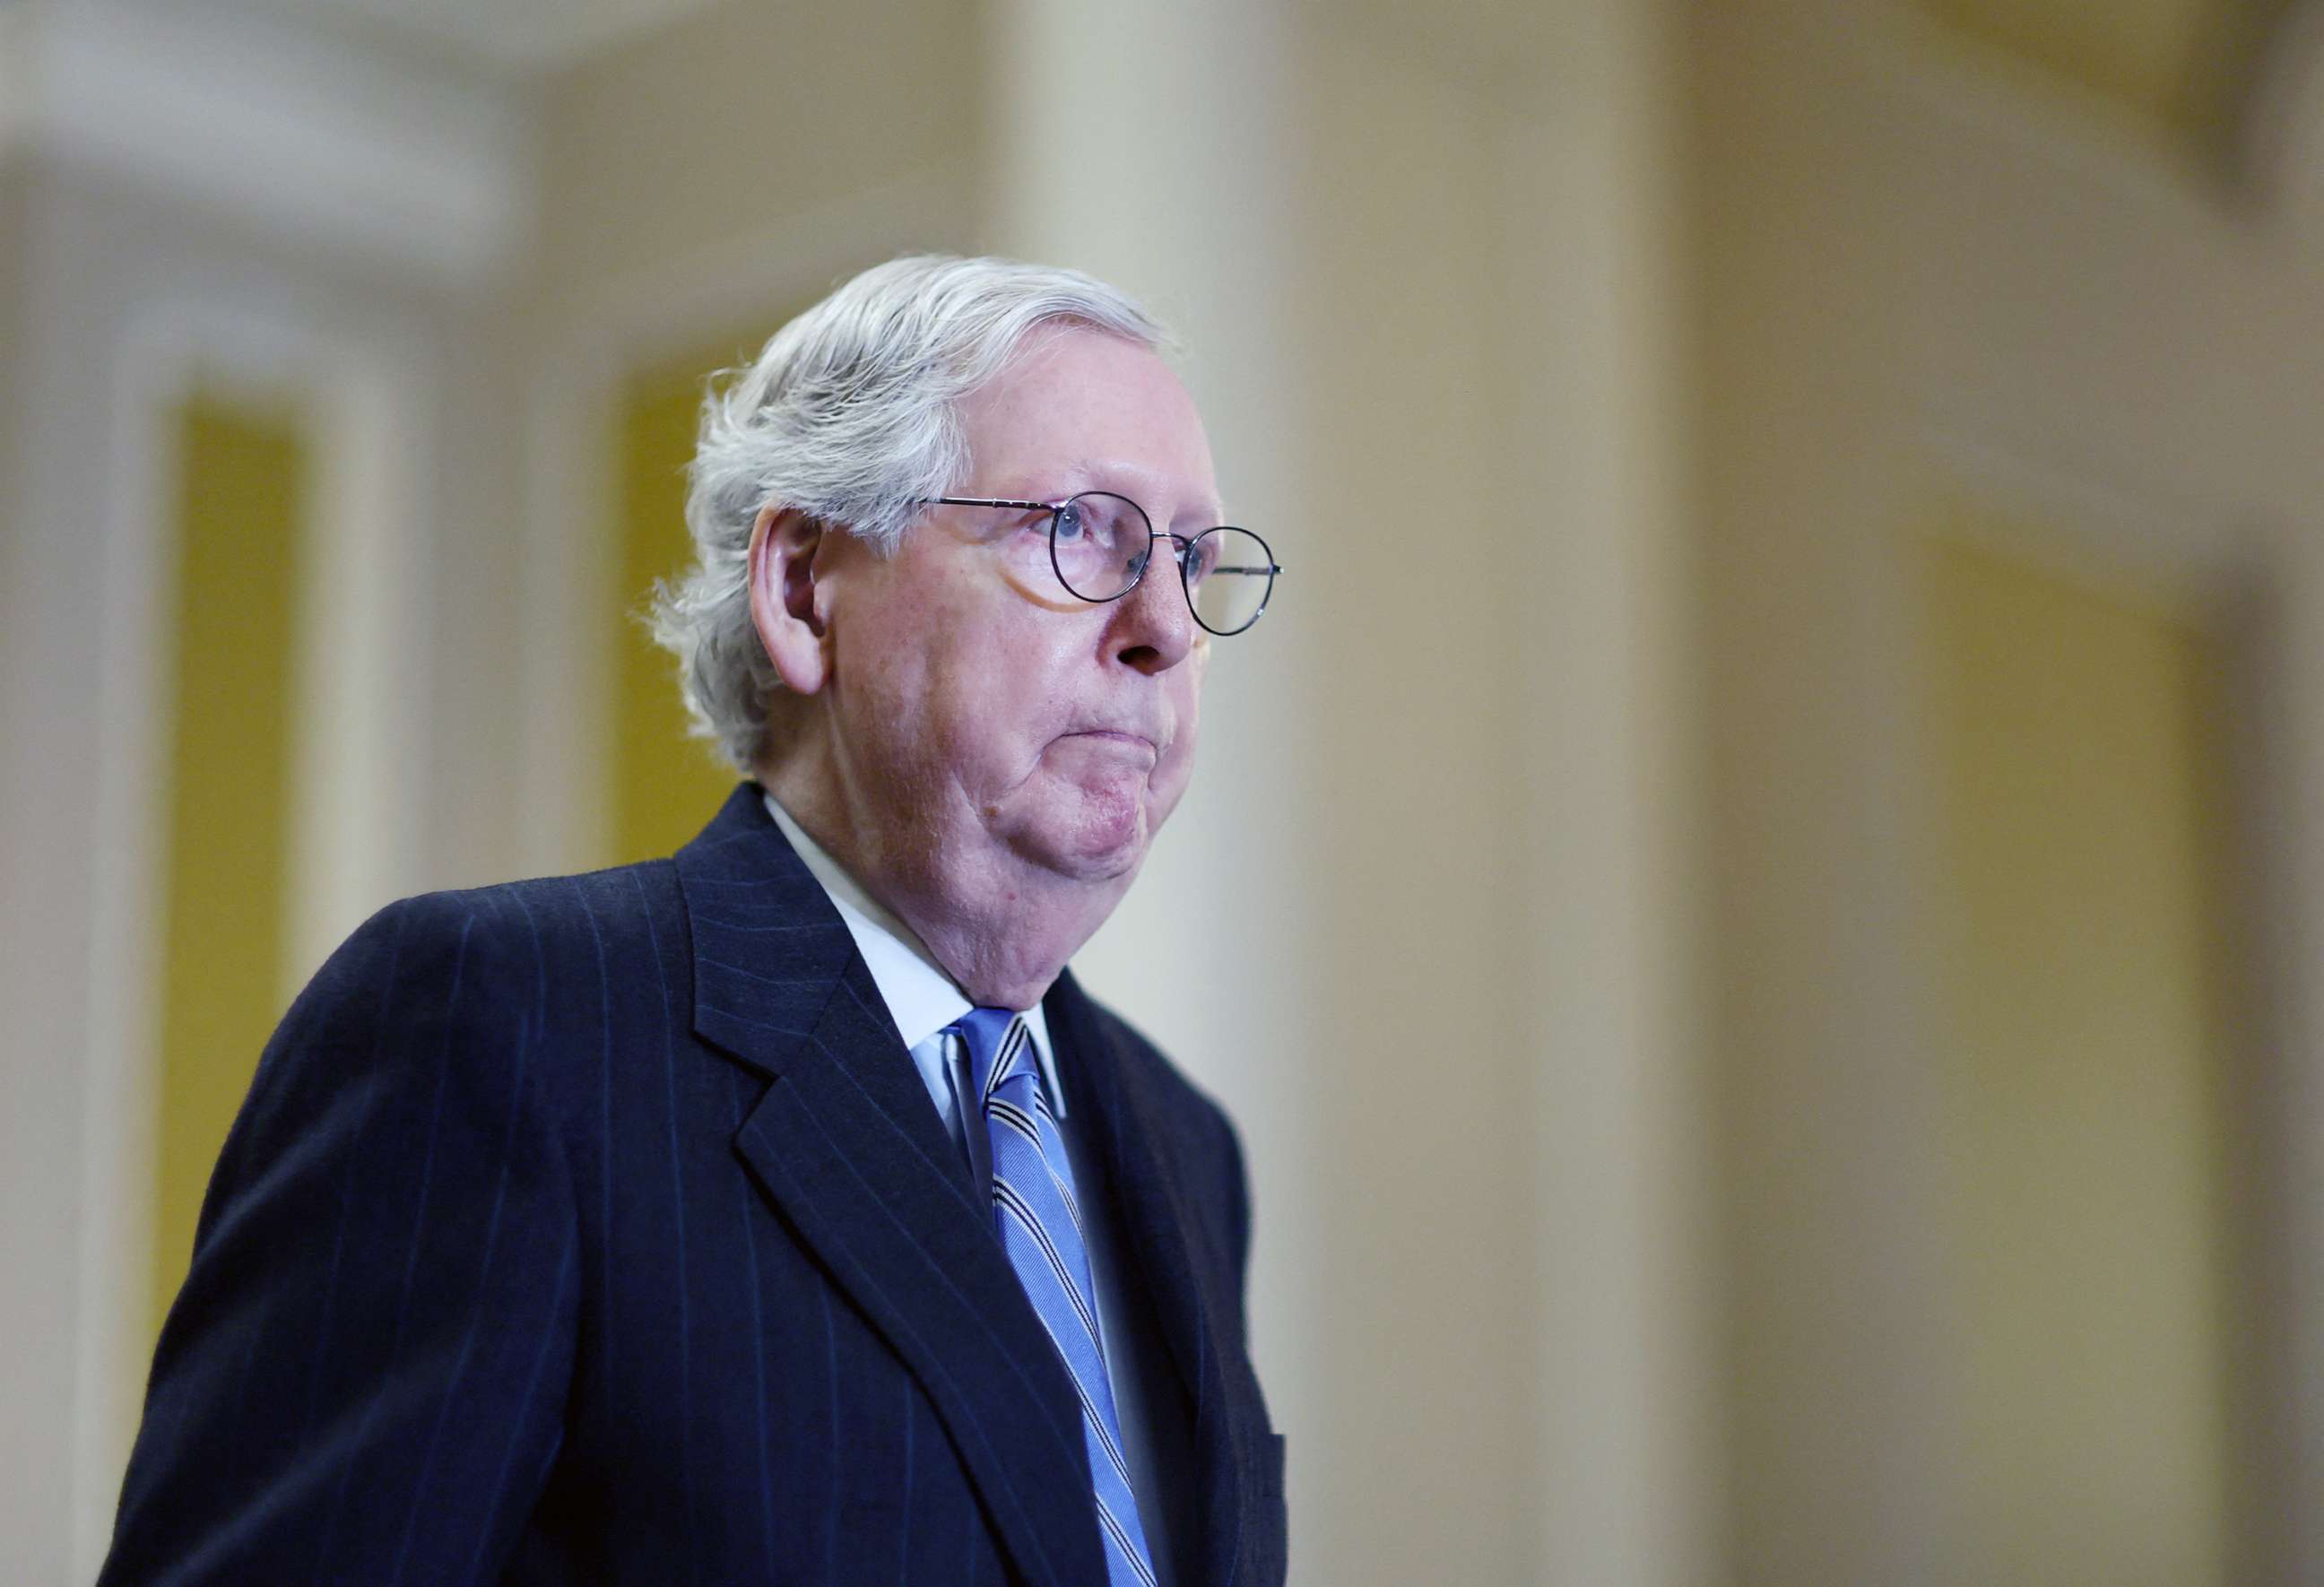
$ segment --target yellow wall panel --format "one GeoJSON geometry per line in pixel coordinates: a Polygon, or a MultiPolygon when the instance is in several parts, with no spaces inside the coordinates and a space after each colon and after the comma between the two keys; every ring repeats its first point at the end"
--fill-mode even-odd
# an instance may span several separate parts
{"type": "Polygon", "coordinates": [[[1938,539],[1925,565],[1932,743],[1940,772],[1944,1133],[1964,1484],[1967,1580],[2096,1587],[2189,1587],[2224,1581],[2227,1555],[2227,1286],[2222,1174],[2225,1023],[2218,998],[2218,750],[2205,731],[2217,687],[2209,643],[2168,611],[1983,549],[2008,529],[1955,512],[1974,537],[1938,539]]]}
{"type": "Polygon", "coordinates": [[[297,570],[309,448],[292,415],[198,392],[179,414],[178,559],[170,739],[153,1276],[154,1330],[186,1275],[199,1204],[214,1163],[281,1007],[286,927],[297,570]]]}
{"type": "MultiPolygon", "coordinates": [[[[613,863],[666,855],[692,837],[706,822],[738,780],[706,743],[689,738],[674,663],[639,621],[609,624],[620,633],[611,765],[613,863]]],[[[707,357],[633,377],[624,388],[622,408],[622,485],[618,568],[623,615],[636,617],[657,580],[680,574],[691,558],[683,515],[686,467],[692,456],[699,406],[713,360],[707,357]]]]}

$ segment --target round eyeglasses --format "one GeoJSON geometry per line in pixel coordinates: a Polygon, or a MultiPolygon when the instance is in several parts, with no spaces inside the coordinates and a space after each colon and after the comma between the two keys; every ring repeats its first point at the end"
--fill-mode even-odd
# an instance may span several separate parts
{"type": "Polygon", "coordinates": [[[1154,540],[1169,540],[1191,613],[1204,631],[1224,637],[1249,630],[1266,611],[1276,576],[1282,570],[1259,536],[1238,527],[1217,526],[1189,538],[1155,531],[1144,510],[1130,498],[1107,492],[1085,492],[1063,500],[1047,502],[949,496],[923,499],[922,503],[1021,510],[1047,514],[1048,558],[1056,577],[1070,595],[1094,604],[1120,599],[1139,585],[1150,563],[1154,540]]]}

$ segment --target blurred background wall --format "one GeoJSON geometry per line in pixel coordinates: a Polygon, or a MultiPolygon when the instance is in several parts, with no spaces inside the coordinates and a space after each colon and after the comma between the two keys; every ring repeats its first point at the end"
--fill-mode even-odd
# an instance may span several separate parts
{"type": "Polygon", "coordinates": [[[1088,267],[1147,297],[1182,330],[1231,503],[1288,567],[1274,612],[1213,669],[1203,772],[1133,897],[1078,963],[1236,1114],[1257,1176],[1256,1352],[1289,1450],[1295,1580],[1304,1583],[2284,1583],[2324,1580],[2324,75],[2318,6],[2279,0],[1620,0],[868,1],[842,9],[724,0],[14,0],[0,27],[0,1567],[11,1582],[86,1582],[101,1555],[149,1352],[216,1148],[280,1007],[339,936],[396,894],[664,853],[724,792],[632,614],[684,553],[677,502],[700,383],[850,272],[905,248],[998,250],[1088,267]]]}

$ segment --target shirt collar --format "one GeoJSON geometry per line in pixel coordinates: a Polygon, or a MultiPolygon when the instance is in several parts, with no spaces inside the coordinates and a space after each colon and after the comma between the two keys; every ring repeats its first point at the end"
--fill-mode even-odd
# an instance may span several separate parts
{"type": "MultiPolygon", "coordinates": [[[[853,938],[907,1047],[918,1048],[962,1018],[973,1005],[909,927],[877,901],[807,833],[770,792],[763,795],[768,812],[834,905],[853,938]]],[[[1020,1014],[1028,1029],[1053,1112],[1061,1119],[1066,1112],[1042,1007],[1038,1001],[1020,1014]]]]}

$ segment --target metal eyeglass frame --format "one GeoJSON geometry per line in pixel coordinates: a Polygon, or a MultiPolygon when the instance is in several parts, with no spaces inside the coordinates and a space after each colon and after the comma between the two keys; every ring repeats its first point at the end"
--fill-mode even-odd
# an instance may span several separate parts
{"type": "MultiPolygon", "coordinates": [[[[937,504],[1042,511],[1049,514],[1048,535],[1050,561],[1061,586],[1075,598],[1093,604],[1111,604],[1127,595],[1139,586],[1151,561],[1151,541],[1158,538],[1171,540],[1190,614],[1204,631],[1222,638],[1243,632],[1254,626],[1268,607],[1276,577],[1283,571],[1262,536],[1236,525],[1216,525],[1192,538],[1153,529],[1150,516],[1135,500],[1112,492],[1087,491],[1056,501],[944,496],[918,499],[916,505],[937,504]],[[1148,524],[1148,550],[1129,584],[1112,596],[1091,598],[1075,589],[1065,575],[1057,558],[1056,529],[1062,511],[1074,501],[1098,495],[1126,503],[1148,524]],[[1259,544],[1267,560],[1264,569],[1268,581],[1259,605],[1248,621],[1231,630],[1219,630],[1204,621],[1195,604],[1194,592],[1186,581],[1187,556],[1202,535],[1227,529],[1248,536],[1259,544]]],[[[1258,567],[1239,567],[1213,570],[1248,574],[1262,570],[1258,567]]]]}

